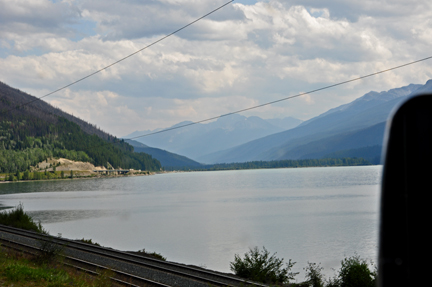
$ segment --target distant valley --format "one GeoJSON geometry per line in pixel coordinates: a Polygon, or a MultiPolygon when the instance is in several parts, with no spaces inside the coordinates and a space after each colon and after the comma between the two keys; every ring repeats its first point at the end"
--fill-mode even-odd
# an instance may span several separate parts
{"type": "MultiPolygon", "coordinates": [[[[60,110],[42,101],[33,101],[36,98],[0,82],[0,132],[0,173],[8,173],[23,172],[38,163],[53,157],[63,157],[72,160],[88,161],[96,165],[112,165],[116,167],[150,170],[159,170],[163,167],[170,169],[209,169],[244,168],[249,165],[228,165],[215,167],[215,164],[224,164],[254,162],[254,168],[276,166],[280,163],[260,163],[267,161],[298,161],[313,159],[329,159],[362,158],[373,164],[379,164],[380,160],[386,121],[394,108],[409,96],[424,92],[432,92],[432,79],[423,85],[415,84],[382,92],[370,92],[352,102],[332,109],[318,116],[303,122],[290,116],[283,119],[263,119],[256,116],[230,115],[206,124],[198,124],[146,137],[137,137],[154,131],[137,131],[126,136],[121,140],[100,130],[93,125],[60,110]],[[33,100],[31,105],[19,106],[33,100]]],[[[172,127],[184,125],[191,122],[183,122],[172,127]]],[[[368,164],[360,160],[354,164],[368,164]]],[[[288,163],[297,167],[295,162],[288,163]]],[[[337,161],[328,161],[341,165],[337,161]]]]}
{"type": "Polygon", "coordinates": [[[417,85],[413,84],[383,92],[370,92],[352,102],[330,110],[316,117],[304,122],[297,127],[290,130],[267,136],[230,149],[223,150],[201,157],[200,160],[207,163],[243,162],[261,160],[277,160],[337,157],[362,157],[377,165],[380,161],[385,123],[393,109],[402,101],[408,97],[417,93],[432,91],[432,79],[424,85],[417,85]]]}
{"type": "MultiPolygon", "coordinates": [[[[142,143],[186,156],[198,162],[207,164],[298,159],[325,158],[362,157],[375,164],[380,163],[385,123],[391,112],[399,103],[408,97],[417,93],[432,92],[432,79],[424,85],[414,84],[381,92],[370,92],[350,103],[332,109],[318,116],[304,122],[291,118],[287,118],[285,123],[277,125],[273,122],[256,117],[246,117],[239,115],[235,115],[225,118],[221,118],[209,124],[200,124],[152,136],[135,139],[142,143]]],[[[151,132],[152,131],[138,131],[124,137],[127,138],[151,132]]]]}
{"type": "MultiPolygon", "coordinates": [[[[301,120],[290,117],[282,119],[276,119],[266,120],[256,116],[247,117],[237,114],[219,118],[218,120],[205,124],[198,124],[179,129],[153,135],[146,137],[136,138],[135,140],[144,144],[150,147],[155,147],[185,156],[196,161],[200,161],[201,157],[207,154],[234,147],[262,137],[293,128],[302,123],[301,120]]],[[[163,130],[161,129],[153,130],[137,131],[123,137],[125,139],[132,138],[153,132],[163,130]]],[[[171,127],[170,128],[187,124],[192,122],[182,122],[171,127]]]]}

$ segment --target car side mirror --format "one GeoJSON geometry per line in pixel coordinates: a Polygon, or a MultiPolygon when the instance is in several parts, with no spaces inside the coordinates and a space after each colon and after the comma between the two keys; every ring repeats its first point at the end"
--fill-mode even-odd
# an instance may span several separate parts
{"type": "Polygon", "coordinates": [[[432,238],[430,234],[432,214],[432,202],[429,197],[432,193],[431,183],[432,177],[432,94],[415,96],[402,103],[387,123],[386,133],[384,142],[383,161],[384,165],[383,170],[380,213],[379,247],[378,270],[378,286],[423,286],[431,284],[430,270],[432,238]]]}

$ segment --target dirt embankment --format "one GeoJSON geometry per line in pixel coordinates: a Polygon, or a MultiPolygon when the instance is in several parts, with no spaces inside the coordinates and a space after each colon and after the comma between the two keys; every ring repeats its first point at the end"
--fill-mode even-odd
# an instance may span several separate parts
{"type": "MultiPolygon", "coordinates": [[[[69,171],[73,171],[75,176],[98,176],[101,174],[94,171],[101,170],[107,170],[107,168],[103,166],[95,166],[88,162],[75,161],[63,158],[51,158],[36,165],[36,167],[31,167],[31,171],[54,171],[54,166],[56,171],[64,171],[66,175],[69,171]]],[[[125,175],[147,175],[154,174],[153,171],[152,173],[139,170],[131,170],[125,175]]],[[[114,176],[118,174],[109,173],[110,176],[114,176]]]]}
{"type": "Polygon", "coordinates": [[[76,175],[85,176],[89,176],[95,174],[94,170],[105,170],[106,168],[102,166],[95,167],[94,165],[88,162],[73,161],[68,159],[62,158],[55,159],[54,157],[40,163],[35,167],[31,167],[31,171],[53,171],[55,166],[55,171],[74,171],[76,175]]]}
{"type": "Polygon", "coordinates": [[[62,158],[56,159],[52,158],[40,163],[33,169],[36,170],[45,170],[45,168],[49,171],[53,171],[54,166],[55,166],[57,171],[82,171],[105,170],[106,168],[102,166],[95,167],[94,165],[88,162],[73,161],[68,159],[62,158]]]}

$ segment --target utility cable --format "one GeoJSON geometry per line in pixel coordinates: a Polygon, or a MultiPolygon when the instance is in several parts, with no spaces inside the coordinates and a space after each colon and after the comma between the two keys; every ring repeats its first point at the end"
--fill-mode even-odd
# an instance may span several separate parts
{"type": "Polygon", "coordinates": [[[362,76],[353,79],[347,80],[334,84],[326,86],[306,92],[301,93],[273,101],[239,110],[225,114],[217,116],[194,122],[174,127],[168,128],[163,130],[142,135],[130,138],[123,140],[133,140],[139,138],[166,132],[169,131],[186,127],[213,120],[231,115],[236,114],[255,109],[276,103],[284,101],[305,95],[310,94],[352,82],[360,80],[380,74],[401,68],[410,65],[414,64],[428,60],[432,58],[431,56],[425,58],[404,64],[387,69],[362,76]]]}
{"type": "Polygon", "coordinates": [[[169,34],[164,36],[161,38],[142,48],[104,67],[90,74],[75,81],[49,93],[23,104],[17,106],[2,113],[6,114],[13,110],[20,108],[20,107],[28,105],[34,102],[42,99],[69,87],[78,83],[99,73],[131,57],[144,50],[149,48],[154,45],[179,32],[208,16],[221,9],[234,1],[235,0],[231,0],[208,13],[169,34]]]}

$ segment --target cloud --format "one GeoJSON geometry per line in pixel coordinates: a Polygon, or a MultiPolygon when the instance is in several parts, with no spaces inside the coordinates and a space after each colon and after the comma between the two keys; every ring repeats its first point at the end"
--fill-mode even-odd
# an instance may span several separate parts
{"type": "MultiPolygon", "coordinates": [[[[165,127],[184,120],[196,120],[271,101],[375,72],[428,56],[432,42],[432,10],[428,1],[394,1],[391,5],[383,1],[270,1],[235,2],[184,30],[70,88],[69,92],[46,98],[64,108],[115,133],[122,132],[121,124],[136,129],[165,127]]],[[[75,81],[137,51],[224,3],[224,1],[170,0],[151,1],[75,0],[53,2],[41,0],[8,2],[0,0],[0,24],[5,28],[0,31],[0,81],[27,91],[33,91],[39,96],[75,81]]],[[[426,63],[422,63],[315,95],[306,96],[249,112],[266,118],[292,116],[305,120],[336,106],[352,100],[371,90],[381,91],[411,83],[423,83],[432,76],[432,68],[426,63]]]]}
{"type": "Polygon", "coordinates": [[[68,3],[65,1],[54,3],[47,0],[20,0],[11,2],[6,0],[0,0],[0,25],[3,29],[0,29],[0,37],[4,45],[4,41],[9,41],[12,45],[14,52],[23,52],[37,47],[42,48],[46,51],[50,51],[55,44],[48,42],[56,42],[65,41],[69,37],[73,37],[76,33],[70,26],[79,22],[81,17],[81,12],[77,6],[72,3],[68,3]]]}
{"type": "MultiPolygon", "coordinates": [[[[313,0],[288,0],[284,1],[277,1],[283,4],[286,8],[295,5],[301,5],[310,9],[327,9],[333,18],[338,19],[346,19],[352,22],[356,22],[361,16],[368,15],[375,18],[378,17],[383,17],[387,18],[398,17],[408,15],[422,14],[426,10],[430,11],[431,5],[430,1],[424,0],[417,0],[406,2],[408,1],[399,0],[391,1],[391,4],[387,1],[361,0],[344,1],[340,0],[319,1],[313,0]]],[[[275,1],[269,1],[272,2],[277,2],[275,1]]]]}
{"type": "MultiPolygon", "coordinates": [[[[138,39],[144,37],[150,37],[166,35],[203,16],[227,2],[228,1],[204,1],[206,2],[192,0],[182,1],[163,1],[121,2],[114,0],[96,0],[83,2],[81,7],[84,11],[85,17],[97,22],[97,31],[107,40],[138,39]],[[126,19],[123,15],[128,15],[126,19]]],[[[187,32],[180,32],[178,35],[189,39],[210,37],[217,37],[220,25],[224,26],[229,25],[229,22],[244,20],[244,14],[237,6],[227,5],[222,13],[218,12],[211,15],[199,23],[205,25],[193,25],[189,27],[187,32]]]]}

